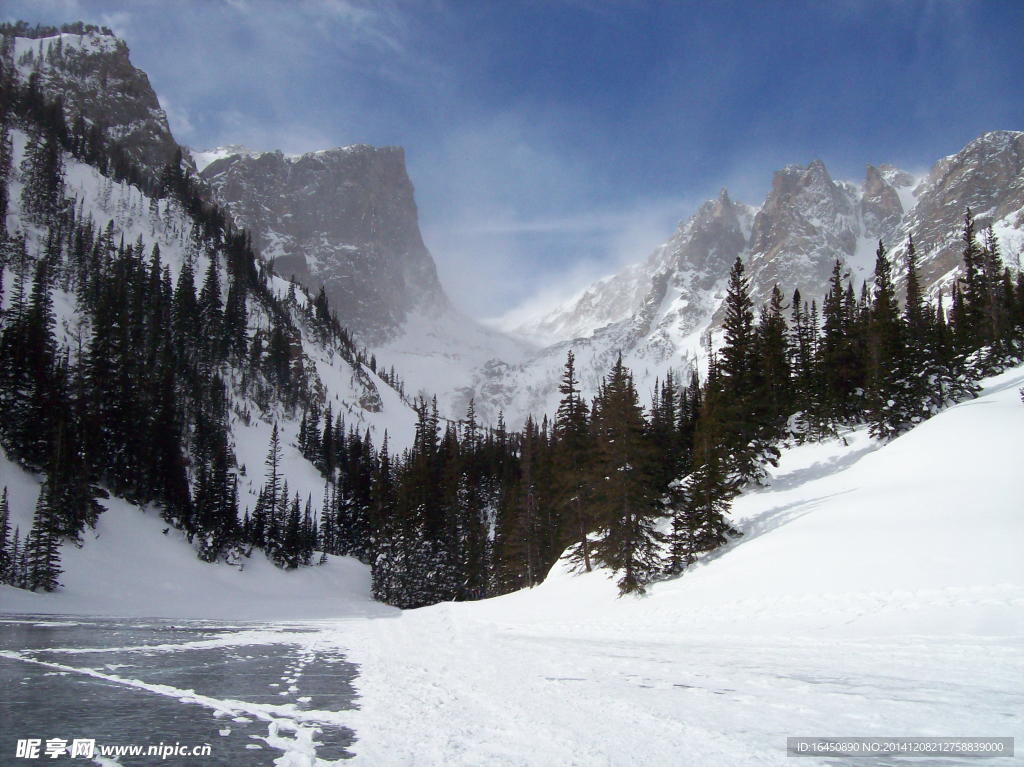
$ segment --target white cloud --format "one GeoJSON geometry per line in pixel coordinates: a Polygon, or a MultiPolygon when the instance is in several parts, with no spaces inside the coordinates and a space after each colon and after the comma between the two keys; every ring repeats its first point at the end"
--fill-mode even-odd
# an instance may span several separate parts
{"type": "Polygon", "coordinates": [[[157,98],[167,117],[172,134],[179,143],[188,144],[195,132],[195,128],[187,110],[179,107],[168,97],[162,94],[157,94],[157,98]]]}
{"type": "Polygon", "coordinates": [[[131,35],[131,15],[125,11],[100,15],[102,25],[108,27],[118,37],[122,39],[128,39],[131,35]]]}

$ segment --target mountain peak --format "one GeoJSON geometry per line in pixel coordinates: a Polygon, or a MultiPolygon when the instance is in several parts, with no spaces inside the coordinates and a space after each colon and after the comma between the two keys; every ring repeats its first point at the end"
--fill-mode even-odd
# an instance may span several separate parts
{"type": "Polygon", "coordinates": [[[4,28],[3,50],[7,52],[5,66],[22,82],[35,74],[42,93],[49,101],[59,96],[63,99],[65,119],[70,127],[80,117],[88,127],[97,123],[104,127],[108,143],[119,147],[130,163],[140,166],[154,179],[158,179],[163,168],[173,157],[178,147],[171,134],[167,119],[145,73],[130,62],[128,45],[108,31],[83,27],[83,33],[59,33],[43,37],[21,37],[16,26],[4,28]]]}
{"type": "Polygon", "coordinates": [[[413,186],[406,172],[404,150],[399,146],[377,147],[360,144],[295,155],[272,152],[254,152],[232,147],[203,154],[211,160],[202,169],[202,175],[238,226],[248,228],[264,258],[274,260],[277,273],[294,278],[314,292],[323,287],[340,321],[364,342],[383,343],[393,335],[411,312],[422,310],[429,314],[450,306],[437,277],[436,267],[420,236],[413,186]]]}
{"type": "Polygon", "coordinates": [[[822,174],[828,177],[828,172],[824,163],[822,160],[816,158],[811,161],[807,168],[807,172],[815,174],[822,174]]]}

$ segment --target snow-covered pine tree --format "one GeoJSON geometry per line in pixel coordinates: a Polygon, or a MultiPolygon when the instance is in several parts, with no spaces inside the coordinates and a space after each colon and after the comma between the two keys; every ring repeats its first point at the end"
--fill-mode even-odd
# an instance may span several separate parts
{"type": "Polygon", "coordinates": [[[25,574],[28,589],[34,590],[53,591],[59,586],[58,578],[62,571],[60,567],[60,535],[61,523],[51,502],[49,482],[44,482],[40,489],[31,531],[25,542],[24,547],[27,570],[25,574]]]}
{"type": "Polygon", "coordinates": [[[11,530],[9,522],[9,512],[8,487],[4,486],[0,500],[0,583],[10,583],[10,575],[12,555],[10,549],[12,543],[11,536],[11,530]]]}

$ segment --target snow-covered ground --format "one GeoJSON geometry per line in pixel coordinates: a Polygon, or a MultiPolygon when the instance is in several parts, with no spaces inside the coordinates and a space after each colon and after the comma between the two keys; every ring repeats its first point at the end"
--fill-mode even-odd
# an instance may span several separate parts
{"type": "Polygon", "coordinates": [[[860,431],[839,442],[787,450],[771,489],[741,497],[734,508],[745,534],[741,540],[679,578],[655,585],[645,599],[621,598],[605,573],[575,576],[558,569],[537,589],[474,604],[447,604],[404,613],[398,621],[367,621],[346,628],[339,638],[360,668],[361,710],[348,717],[358,736],[356,764],[785,765],[787,736],[1013,736],[1024,743],[1024,408],[1018,390],[1024,382],[1024,368],[989,380],[982,398],[956,406],[879,450],[860,431]]]}
{"type": "MultiPolygon", "coordinates": [[[[201,562],[182,534],[162,521],[157,510],[142,511],[118,498],[104,501],[107,511],[100,517],[95,530],[86,530],[81,549],[66,544],[62,549],[62,588],[50,594],[30,592],[0,585],[0,613],[34,613],[190,619],[259,620],[334,618],[342,616],[399,614],[397,610],[370,600],[370,569],[350,557],[328,557],[328,563],[286,573],[257,551],[239,567],[201,562]]],[[[27,528],[23,517],[19,521],[23,538],[27,528]]]]}
{"type": "MultiPolygon", "coordinates": [[[[340,617],[313,623],[317,647],[341,651],[358,666],[359,707],[342,718],[356,733],[354,765],[627,765],[670,764],[709,765],[786,764],[786,736],[1012,736],[1024,744],[1024,409],[1024,366],[987,381],[982,397],[950,409],[882,448],[858,430],[837,441],[786,450],[771,488],[739,497],[733,513],[745,536],[676,579],[655,584],[645,598],[619,598],[607,572],[575,576],[559,567],[536,589],[476,603],[444,604],[400,614],[369,602],[367,572],[356,563],[333,560],[326,566],[288,574],[248,563],[244,572],[200,564],[172,534],[165,538],[156,518],[113,505],[82,550],[65,552],[65,591],[50,596],[0,591],[2,612],[105,613],[161,604],[160,611],[136,614],[269,618],[340,617]],[[101,546],[130,553],[104,563],[89,553],[101,546]]],[[[1024,762],[1019,755],[992,764],[1024,762]]]]}

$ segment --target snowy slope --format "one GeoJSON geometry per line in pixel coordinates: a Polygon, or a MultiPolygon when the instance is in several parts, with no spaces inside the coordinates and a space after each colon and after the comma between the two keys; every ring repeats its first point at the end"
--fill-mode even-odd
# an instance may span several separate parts
{"type": "Polygon", "coordinates": [[[429,400],[436,394],[440,413],[445,417],[457,420],[465,417],[470,400],[474,398],[476,411],[482,423],[495,425],[504,401],[487,395],[480,384],[496,376],[501,377],[507,368],[532,358],[539,351],[530,344],[484,327],[451,307],[447,307],[437,312],[416,312],[411,314],[400,327],[396,336],[386,343],[374,348],[379,364],[389,367],[393,364],[403,378],[406,394],[414,397],[422,396],[429,400]]]}
{"type": "Polygon", "coordinates": [[[361,710],[352,714],[358,764],[786,765],[785,738],[791,735],[965,735],[1024,736],[1024,557],[1024,500],[1019,479],[1024,458],[1024,408],[1017,390],[1024,384],[1024,367],[989,381],[982,398],[955,407],[880,449],[859,432],[840,442],[787,450],[772,488],[737,500],[735,511],[745,538],[676,579],[656,585],[647,598],[617,598],[614,584],[604,573],[576,576],[557,570],[539,588],[480,603],[440,605],[402,614],[398,621],[357,623],[333,635],[360,667],[361,710]]]}
{"type": "MultiPolygon", "coordinates": [[[[66,159],[66,197],[75,199],[79,215],[92,218],[100,231],[112,222],[116,233],[123,233],[126,244],[142,238],[147,258],[154,243],[160,246],[162,263],[169,268],[175,282],[187,258],[192,261],[197,282],[201,282],[209,262],[200,245],[193,240],[190,223],[176,201],[170,199],[152,200],[128,184],[114,182],[89,165],[66,159]]],[[[331,401],[335,415],[343,412],[347,423],[363,433],[369,428],[375,445],[380,445],[387,430],[391,444],[404,447],[412,443],[416,415],[394,390],[362,365],[358,369],[344,359],[336,348],[323,346],[305,331],[302,340],[306,364],[316,371],[326,401],[331,401]]],[[[231,424],[239,463],[248,467],[250,479],[258,477],[248,499],[243,494],[240,505],[253,507],[262,479],[262,466],[269,443],[270,421],[280,420],[286,456],[302,478],[298,488],[304,498],[310,493],[318,503],[323,493],[323,481],[292,447],[297,438],[298,422],[285,419],[281,412],[264,413],[262,433],[258,417],[245,424],[235,415],[231,424]]],[[[79,332],[86,341],[90,330],[82,325],[73,295],[56,290],[54,294],[58,339],[76,349],[79,332]]],[[[23,220],[20,209],[21,183],[16,177],[10,186],[11,203],[7,223],[10,232],[25,234],[29,255],[43,251],[45,234],[23,220]]],[[[249,309],[250,335],[269,322],[258,302],[250,298],[249,309]]],[[[23,131],[12,131],[14,168],[20,167],[27,139],[23,131]]],[[[278,297],[286,296],[291,285],[279,276],[271,279],[271,288],[278,297]]],[[[258,413],[258,409],[236,397],[236,409],[258,413]]],[[[228,285],[226,266],[220,262],[221,285],[228,285]]],[[[306,298],[300,291],[295,298],[303,306],[306,298]]],[[[249,482],[241,482],[240,489],[247,491],[249,482]]],[[[9,303],[11,290],[7,290],[3,298],[9,303]]]]}
{"type": "MultiPolygon", "coordinates": [[[[106,508],[94,530],[86,529],[80,549],[67,543],[61,548],[62,588],[52,593],[37,593],[0,585],[0,613],[39,613],[234,620],[288,620],[361,615],[389,615],[398,610],[370,600],[370,568],[350,557],[329,556],[327,564],[290,571],[280,570],[259,551],[241,563],[241,567],[201,562],[181,532],[167,527],[157,508],[143,509],[116,498],[100,501],[106,508]]],[[[22,540],[30,527],[41,478],[9,462],[0,450],[0,485],[8,487],[12,530],[19,527],[22,540]]]]}

